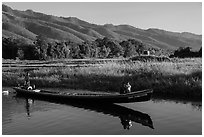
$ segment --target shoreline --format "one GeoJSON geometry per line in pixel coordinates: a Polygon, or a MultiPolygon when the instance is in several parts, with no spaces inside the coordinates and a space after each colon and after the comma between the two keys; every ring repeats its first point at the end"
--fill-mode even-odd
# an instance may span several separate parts
{"type": "Polygon", "coordinates": [[[37,88],[44,88],[42,87],[51,88],[62,88],[75,89],[95,91],[110,92],[119,92],[120,86],[123,81],[128,81],[131,83],[133,91],[146,89],[149,88],[153,89],[155,95],[163,95],[169,97],[183,98],[190,99],[202,100],[202,59],[189,59],[188,61],[168,62],[144,62],[136,61],[132,62],[128,61],[118,62],[106,62],[94,65],[89,66],[75,67],[49,67],[23,68],[18,67],[14,68],[8,68],[4,67],[2,75],[2,86],[16,86],[20,83],[22,84],[24,80],[24,74],[22,73],[22,69],[27,71],[26,69],[30,70],[31,78],[31,83],[35,84],[37,88]]]}

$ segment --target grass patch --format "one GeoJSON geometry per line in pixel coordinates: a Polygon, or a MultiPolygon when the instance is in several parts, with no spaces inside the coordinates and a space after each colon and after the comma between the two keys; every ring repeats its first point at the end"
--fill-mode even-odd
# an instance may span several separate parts
{"type": "MultiPolygon", "coordinates": [[[[42,68],[35,69],[30,71],[31,75],[31,82],[34,83],[38,87],[63,87],[75,89],[82,89],[96,91],[119,92],[120,86],[123,81],[130,81],[132,86],[132,90],[140,90],[150,88],[154,89],[154,94],[159,95],[173,97],[185,98],[192,99],[202,99],[202,61],[200,57],[196,59],[175,60],[168,62],[159,62],[155,61],[149,62],[134,61],[112,62],[101,63],[96,66],[80,67],[60,67],[58,68],[54,67],[42,68]]],[[[21,70],[17,69],[3,69],[2,79],[3,83],[3,86],[15,86],[19,83],[22,83],[24,77],[21,70]]]]}

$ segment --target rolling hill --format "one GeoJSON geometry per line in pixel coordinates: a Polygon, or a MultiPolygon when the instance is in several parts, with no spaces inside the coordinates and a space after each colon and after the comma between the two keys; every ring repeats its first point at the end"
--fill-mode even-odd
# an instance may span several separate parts
{"type": "Polygon", "coordinates": [[[146,44],[157,48],[173,50],[179,47],[191,47],[195,50],[199,50],[202,45],[202,35],[198,35],[186,32],[179,33],[156,29],[151,28],[146,30],[133,27],[129,25],[118,25],[108,24],[102,25],[92,24],[74,17],[59,17],[51,15],[48,15],[30,10],[22,11],[13,9],[3,4],[2,7],[2,30],[3,28],[2,35],[4,37],[10,37],[19,38],[23,39],[29,43],[35,40],[36,36],[41,34],[45,36],[51,40],[69,40],[78,43],[85,41],[93,41],[99,38],[107,37],[113,39],[117,41],[121,41],[129,39],[134,39],[139,40],[146,44]]]}

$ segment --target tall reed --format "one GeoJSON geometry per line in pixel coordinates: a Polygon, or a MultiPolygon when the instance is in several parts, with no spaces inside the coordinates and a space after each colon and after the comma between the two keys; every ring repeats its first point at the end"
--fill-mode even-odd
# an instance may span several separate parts
{"type": "MultiPolygon", "coordinates": [[[[202,91],[202,63],[201,59],[194,60],[189,59],[189,60],[182,61],[182,60],[170,62],[155,62],[125,61],[121,63],[111,62],[107,62],[103,64],[98,64],[94,66],[84,67],[76,67],[44,68],[40,68],[36,70],[31,70],[31,82],[34,83],[38,87],[63,87],[77,89],[83,89],[95,91],[118,92],[123,81],[129,81],[132,86],[132,90],[140,90],[148,88],[154,89],[154,94],[171,96],[175,96],[189,98],[197,98],[201,99],[202,91]]],[[[13,85],[18,83],[22,83],[24,76],[20,72],[22,71],[3,71],[3,85],[13,85]]]]}

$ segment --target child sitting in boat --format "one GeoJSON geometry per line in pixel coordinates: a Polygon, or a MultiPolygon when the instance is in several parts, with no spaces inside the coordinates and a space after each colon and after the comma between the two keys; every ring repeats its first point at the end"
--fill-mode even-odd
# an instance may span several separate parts
{"type": "Polygon", "coordinates": [[[120,94],[124,94],[132,92],[131,91],[131,86],[129,82],[125,83],[124,81],[120,90],[120,94]]]}

